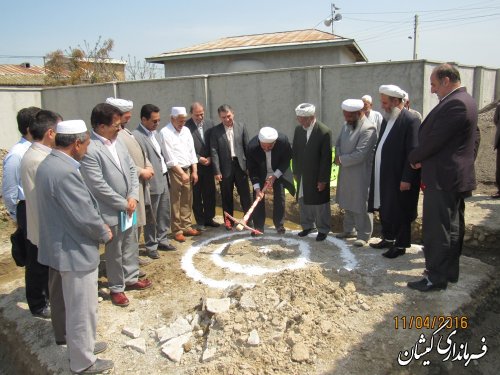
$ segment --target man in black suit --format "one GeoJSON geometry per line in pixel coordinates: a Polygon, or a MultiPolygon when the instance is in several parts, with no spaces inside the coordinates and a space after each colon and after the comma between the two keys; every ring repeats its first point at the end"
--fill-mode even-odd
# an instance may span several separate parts
{"type": "Polygon", "coordinates": [[[457,282],[459,275],[459,262],[464,232],[464,198],[470,196],[476,185],[474,165],[475,151],[479,140],[477,106],[474,100],[461,85],[459,71],[449,64],[442,64],[435,68],[430,76],[431,92],[437,95],[440,102],[426,117],[419,130],[419,145],[410,153],[408,158],[413,167],[421,169],[424,192],[423,213],[423,239],[426,270],[424,279],[408,283],[408,287],[424,292],[439,289],[445,289],[448,282],[457,282]]]}
{"type": "Polygon", "coordinates": [[[252,217],[256,229],[264,233],[265,211],[265,207],[264,194],[261,190],[266,182],[273,191],[273,222],[278,233],[285,234],[284,222],[285,210],[285,187],[293,196],[295,193],[295,188],[293,182],[293,177],[290,168],[290,163],[292,156],[292,151],[290,143],[286,135],[278,133],[274,128],[268,127],[263,127],[255,137],[248,143],[247,153],[248,157],[247,162],[250,179],[254,188],[254,199],[256,199],[259,195],[262,199],[256,207],[252,217]]]}
{"type": "MultiPolygon", "coordinates": [[[[247,131],[243,123],[234,121],[234,113],[232,108],[228,104],[223,104],[218,109],[218,113],[222,122],[213,129],[210,139],[211,154],[215,179],[220,182],[223,211],[228,212],[232,217],[233,213],[233,190],[235,184],[239,195],[242,209],[245,213],[250,208],[251,204],[246,162],[246,149],[248,142],[248,136],[247,131]]],[[[225,226],[227,230],[231,230],[233,224],[229,219],[225,218],[225,226]]]]}
{"type": "Polygon", "coordinates": [[[292,147],[293,154],[292,165],[293,172],[298,188],[297,199],[299,204],[301,225],[303,229],[297,236],[303,237],[318,230],[317,241],[325,240],[330,230],[331,213],[330,202],[330,179],[332,160],[332,132],[327,126],[316,119],[314,105],[309,103],[302,103],[295,109],[298,125],[295,129],[292,147]]]}
{"type": "Polygon", "coordinates": [[[417,218],[417,207],[420,188],[420,171],[413,169],[408,161],[408,154],[418,145],[418,131],[421,121],[404,107],[405,91],[394,85],[381,85],[379,90],[384,119],[382,123],[379,139],[375,149],[375,155],[373,164],[368,207],[369,212],[379,211],[382,228],[382,240],[376,243],[371,243],[370,246],[377,249],[390,248],[381,255],[389,258],[395,258],[405,254],[407,248],[411,246],[411,223],[417,218]]]}
{"type": "Polygon", "coordinates": [[[193,200],[192,209],[199,229],[203,229],[207,226],[212,227],[219,227],[220,224],[214,221],[215,211],[215,184],[210,151],[210,135],[214,125],[213,121],[205,118],[203,105],[198,102],[194,102],[190,108],[191,117],[185,124],[190,130],[193,138],[196,155],[198,159],[198,180],[197,184],[193,185],[193,200]]]}

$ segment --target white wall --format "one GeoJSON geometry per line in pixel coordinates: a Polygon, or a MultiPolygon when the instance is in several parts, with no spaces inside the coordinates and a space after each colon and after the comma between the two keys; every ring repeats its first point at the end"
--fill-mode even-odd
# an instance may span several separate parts
{"type": "Polygon", "coordinates": [[[0,128],[0,148],[5,149],[9,149],[20,139],[20,134],[18,130],[16,117],[19,110],[23,108],[32,106],[41,107],[41,90],[38,88],[26,88],[2,87],[0,90],[0,119],[1,123],[0,128]]]}

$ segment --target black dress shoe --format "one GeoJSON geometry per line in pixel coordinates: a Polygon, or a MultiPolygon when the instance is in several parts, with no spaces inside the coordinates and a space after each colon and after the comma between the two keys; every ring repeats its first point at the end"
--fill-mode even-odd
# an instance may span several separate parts
{"type": "Polygon", "coordinates": [[[221,225],[213,220],[211,220],[204,223],[206,224],[203,224],[207,227],[218,227],[221,225]]]}
{"type": "Polygon", "coordinates": [[[176,249],[176,247],[171,244],[159,244],[158,246],[158,250],[169,251],[177,250],[176,249]]]}
{"type": "Polygon", "coordinates": [[[390,241],[385,239],[382,239],[382,240],[376,243],[370,243],[369,246],[376,249],[390,248],[391,247],[394,245],[394,241],[390,241]]]}
{"type": "Polygon", "coordinates": [[[314,233],[318,230],[315,228],[311,228],[309,229],[305,229],[298,233],[299,238],[300,237],[304,237],[308,235],[310,233],[314,233]]]}
{"type": "Polygon", "coordinates": [[[385,256],[384,257],[392,259],[405,254],[406,252],[406,248],[392,247],[381,255],[385,256]]]}
{"type": "Polygon", "coordinates": [[[43,308],[35,313],[31,314],[35,317],[37,317],[45,319],[50,319],[51,317],[51,309],[49,305],[48,305],[43,308]]]}
{"type": "Polygon", "coordinates": [[[445,284],[434,284],[427,279],[428,278],[424,278],[419,281],[409,282],[408,281],[407,286],[411,289],[417,290],[423,292],[427,292],[431,291],[438,290],[446,289],[447,285],[445,284]]]}
{"type": "Polygon", "coordinates": [[[277,233],[280,234],[285,234],[286,230],[283,226],[280,226],[276,228],[277,233]]]}
{"type": "Polygon", "coordinates": [[[318,233],[317,238],[316,236],[316,241],[322,241],[326,239],[327,235],[327,233],[320,233],[322,232],[318,233]]]}
{"type": "Polygon", "coordinates": [[[152,259],[159,259],[160,257],[160,256],[157,250],[151,250],[147,251],[147,256],[152,259]]]}

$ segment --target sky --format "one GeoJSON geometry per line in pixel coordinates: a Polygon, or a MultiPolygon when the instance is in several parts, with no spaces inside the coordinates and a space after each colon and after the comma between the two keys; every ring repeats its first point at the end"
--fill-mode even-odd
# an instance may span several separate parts
{"type": "MultiPolygon", "coordinates": [[[[113,39],[115,45],[110,57],[126,60],[130,57],[141,61],[147,57],[224,37],[316,28],[331,33],[331,27],[326,27],[322,22],[331,15],[331,2],[320,0],[272,0],[232,1],[213,0],[207,1],[182,0],[176,1],[88,0],[84,1],[60,0],[2,1],[0,29],[0,64],[15,64],[27,61],[37,66],[43,64],[43,56],[56,49],[68,50],[72,47],[84,46],[85,41],[92,46],[100,39],[113,39]]],[[[500,68],[500,55],[498,39],[500,32],[500,0],[431,0],[409,1],[365,0],[360,1],[333,0],[342,19],[333,23],[333,33],[355,40],[370,62],[412,60],[414,50],[414,18],[418,15],[417,59],[454,62],[461,64],[500,68]]]]}

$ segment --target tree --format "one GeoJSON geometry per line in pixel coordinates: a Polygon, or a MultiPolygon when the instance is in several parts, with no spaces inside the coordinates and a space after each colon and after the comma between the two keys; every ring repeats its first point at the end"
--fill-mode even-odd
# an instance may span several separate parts
{"type": "Polygon", "coordinates": [[[128,55],[126,69],[127,76],[127,80],[134,80],[153,79],[157,78],[158,72],[162,70],[162,69],[154,64],[139,61],[135,56],[132,60],[131,55],[128,55]]]}
{"type": "Polygon", "coordinates": [[[61,49],[47,53],[45,66],[46,70],[46,81],[48,85],[74,85],[88,83],[101,83],[124,79],[123,68],[124,63],[116,62],[109,57],[114,45],[113,39],[102,40],[100,36],[93,47],[85,40],[83,48],[79,45],[75,48],[71,47],[63,53],[61,49]]]}

